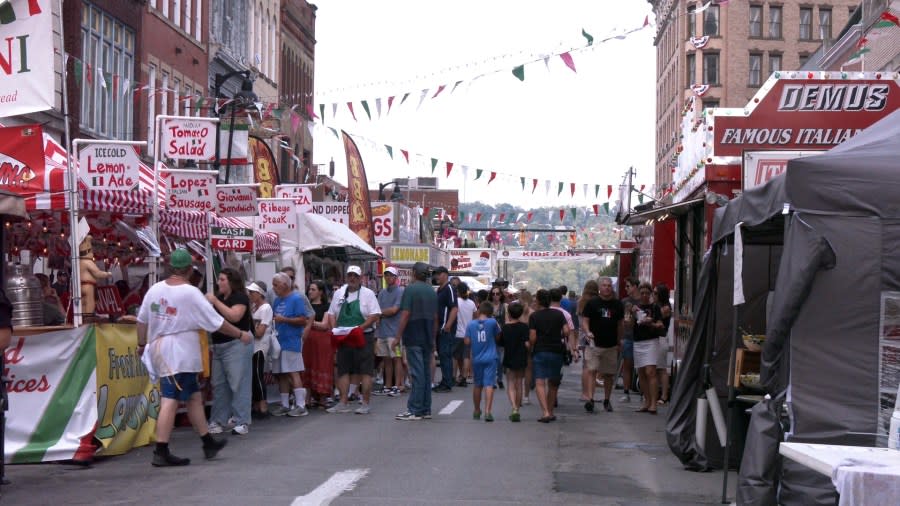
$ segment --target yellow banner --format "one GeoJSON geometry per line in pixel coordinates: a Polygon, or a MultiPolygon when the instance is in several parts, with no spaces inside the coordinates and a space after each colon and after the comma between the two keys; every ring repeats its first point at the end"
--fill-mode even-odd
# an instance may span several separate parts
{"type": "Polygon", "coordinates": [[[160,395],[157,385],[150,383],[149,377],[137,351],[137,329],[136,325],[114,324],[96,325],[96,344],[97,366],[96,372],[98,420],[95,436],[102,444],[101,455],[116,455],[123,454],[136,447],[147,445],[153,440],[160,402],[160,395]]]}

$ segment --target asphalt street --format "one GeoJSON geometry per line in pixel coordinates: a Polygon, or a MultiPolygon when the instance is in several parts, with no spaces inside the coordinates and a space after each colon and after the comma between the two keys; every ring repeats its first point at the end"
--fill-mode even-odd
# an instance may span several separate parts
{"type": "Polygon", "coordinates": [[[719,504],[723,474],[685,472],[664,442],[664,407],[658,416],[633,412],[639,405],[614,402],[615,412],[588,414],[579,401],[578,364],[565,374],[556,421],[549,424],[536,423],[541,413],[536,405],[523,406],[521,424],[508,421],[510,409],[504,390],[497,391],[493,424],[472,419],[471,387],[433,396],[434,419],[418,421],[394,421],[394,415],[405,410],[406,397],[373,397],[371,415],[329,414],[319,409],[302,418],[274,418],[252,424],[249,436],[228,436],[229,444],[216,459],[204,461],[199,440],[189,428],[176,429],[171,445],[175,454],[191,458],[191,466],[176,468],[155,468],[150,465],[152,447],[138,448],[126,455],[100,459],[88,468],[59,463],[7,466],[6,474],[11,483],[2,487],[2,504],[19,505],[44,504],[283,505],[330,504],[341,505],[472,505],[510,504],[673,505],[719,504]]]}

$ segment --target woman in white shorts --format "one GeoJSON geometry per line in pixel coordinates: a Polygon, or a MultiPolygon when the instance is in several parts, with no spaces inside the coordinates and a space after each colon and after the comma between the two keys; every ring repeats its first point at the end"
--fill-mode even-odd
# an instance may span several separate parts
{"type": "Polygon", "coordinates": [[[663,327],[661,312],[659,307],[651,302],[652,286],[645,282],[639,286],[640,302],[632,306],[635,324],[634,333],[634,361],[639,373],[640,386],[643,396],[643,406],[636,412],[647,412],[655,415],[658,397],[658,383],[656,369],[659,352],[659,337],[663,327]]]}

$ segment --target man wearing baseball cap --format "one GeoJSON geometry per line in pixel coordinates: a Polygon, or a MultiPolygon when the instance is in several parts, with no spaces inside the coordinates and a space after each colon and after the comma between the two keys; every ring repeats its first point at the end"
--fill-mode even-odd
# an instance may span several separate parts
{"type": "Polygon", "coordinates": [[[449,282],[449,273],[447,267],[439,266],[434,270],[439,286],[437,294],[438,300],[438,319],[439,325],[437,335],[438,357],[440,361],[440,367],[442,376],[440,384],[435,387],[434,391],[441,393],[451,392],[453,384],[453,353],[456,343],[456,336],[457,294],[449,282]]]}
{"type": "Polygon", "coordinates": [[[340,402],[326,411],[330,413],[346,413],[352,410],[348,402],[348,392],[351,381],[355,384],[361,383],[363,400],[363,404],[354,411],[358,414],[368,414],[374,368],[375,353],[374,348],[375,337],[374,328],[381,315],[381,310],[377,299],[373,291],[361,284],[361,267],[351,265],[347,268],[345,285],[335,291],[328,313],[330,327],[361,327],[365,336],[365,345],[361,348],[355,348],[342,344],[337,351],[337,368],[338,380],[337,385],[340,392],[340,402]]]}
{"type": "Polygon", "coordinates": [[[437,310],[437,297],[430,283],[426,283],[430,270],[429,265],[418,261],[413,267],[413,283],[406,287],[401,301],[400,312],[400,320],[397,331],[397,336],[392,342],[392,347],[397,346],[397,342],[401,337],[406,353],[411,385],[411,390],[407,404],[407,410],[394,416],[396,420],[413,421],[431,418],[431,409],[432,401],[430,385],[431,377],[426,358],[432,356],[437,310]]]}
{"type": "Polygon", "coordinates": [[[400,302],[405,289],[398,284],[398,270],[393,265],[384,269],[385,288],[378,293],[377,298],[381,311],[381,320],[375,332],[377,339],[375,350],[376,356],[382,359],[384,375],[384,385],[382,393],[389,396],[395,397],[400,395],[399,389],[402,385],[403,368],[400,346],[391,347],[390,341],[397,337],[397,327],[399,323],[400,302]]]}

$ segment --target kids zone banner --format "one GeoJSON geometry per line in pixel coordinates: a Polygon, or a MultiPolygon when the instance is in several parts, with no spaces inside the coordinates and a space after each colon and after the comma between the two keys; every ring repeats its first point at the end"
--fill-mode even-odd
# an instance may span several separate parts
{"type": "Polygon", "coordinates": [[[89,325],[73,329],[24,337],[14,337],[12,345],[5,352],[5,372],[9,394],[4,459],[9,464],[32,463],[73,459],[89,461],[97,450],[95,438],[102,444],[101,455],[122,454],[135,447],[148,444],[154,432],[159,403],[158,389],[152,385],[135,352],[137,340],[135,325],[89,325]]]}
{"type": "Polygon", "coordinates": [[[50,109],[54,106],[54,37],[52,30],[51,0],[10,0],[0,2],[0,40],[6,41],[6,45],[0,45],[0,117],[15,116],[50,109]]]}

